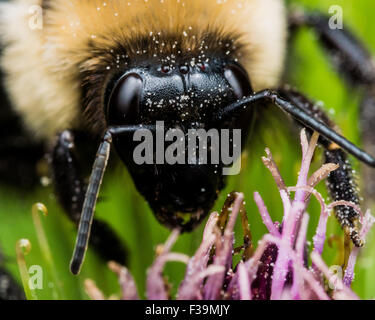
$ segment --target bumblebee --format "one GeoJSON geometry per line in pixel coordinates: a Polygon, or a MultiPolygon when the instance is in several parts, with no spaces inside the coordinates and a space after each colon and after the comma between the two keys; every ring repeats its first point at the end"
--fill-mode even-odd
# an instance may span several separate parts
{"type": "MultiPolygon", "coordinates": [[[[272,104],[292,117],[295,124],[320,133],[320,143],[325,149],[325,161],[339,164],[340,168],[330,175],[328,187],[334,199],[360,203],[347,154],[351,154],[371,167],[375,166],[375,159],[339,135],[335,125],[314,103],[297,91],[282,86],[281,79],[287,55],[287,42],[289,31],[304,26],[315,30],[322,44],[334,58],[338,68],[355,86],[360,86],[371,93],[375,79],[375,67],[367,50],[348,30],[330,29],[329,17],[316,13],[301,13],[289,16],[282,0],[189,0],[18,0],[0,5],[0,37],[2,42],[1,65],[3,84],[1,89],[3,136],[6,142],[3,164],[12,163],[18,173],[11,176],[30,185],[36,179],[28,173],[45,151],[47,145],[53,144],[50,164],[57,196],[67,213],[79,226],[76,245],[71,264],[71,272],[79,274],[91,232],[95,236],[97,247],[104,238],[112,244],[103,250],[107,258],[116,259],[124,256],[124,251],[116,245],[118,239],[107,226],[93,219],[97,197],[112,146],[128,169],[138,190],[148,202],[158,220],[167,227],[190,231],[205,218],[226,182],[220,169],[225,164],[136,165],[132,157],[135,146],[132,137],[137,130],[148,129],[155,132],[155,122],[162,121],[170,128],[181,128],[185,133],[190,129],[240,129],[243,140],[248,139],[255,111],[272,104]],[[30,28],[30,8],[40,8],[42,28],[30,28]],[[89,167],[93,164],[88,186],[84,182],[80,168],[89,167]],[[95,155],[87,151],[82,158],[76,155],[86,148],[98,150],[95,155]],[[84,147],[77,150],[78,140],[84,147]],[[27,152],[27,159],[19,158],[27,152]]],[[[358,232],[359,216],[352,208],[338,207],[335,215],[356,246],[362,245],[358,232]]],[[[2,165],[2,176],[10,181],[8,166],[2,165]]],[[[367,109],[371,109],[372,103],[366,103],[367,109]]]]}

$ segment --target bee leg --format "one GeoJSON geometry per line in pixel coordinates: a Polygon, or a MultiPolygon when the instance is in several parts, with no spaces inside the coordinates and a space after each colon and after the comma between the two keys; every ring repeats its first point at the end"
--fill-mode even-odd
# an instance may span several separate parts
{"type": "MultiPolygon", "coordinates": [[[[375,131],[372,126],[375,122],[375,62],[370,52],[366,47],[350,30],[346,25],[343,29],[335,29],[330,26],[330,17],[317,12],[308,13],[298,10],[290,14],[290,26],[293,32],[300,27],[306,26],[313,29],[323,47],[327,52],[333,64],[349,85],[358,89],[362,92],[364,97],[360,107],[360,123],[362,137],[365,149],[375,155],[375,131]]],[[[365,166],[363,169],[365,191],[364,193],[366,198],[375,202],[375,171],[365,166]]]]}
{"type": "Polygon", "coordinates": [[[304,12],[299,10],[291,13],[289,21],[292,30],[302,27],[307,27],[312,29],[316,34],[318,39],[327,53],[340,75],[344,75],[345,79],[351,84],[356,86],[365,85],[373,85],[375,81],[375,64],[371,54],[365,46],[353,33],[347,26],[340,29],[332,25],[331,21],[332,17],[318,12],[304,12]]]}
{"type": "MultiPolygon", "coordinates": [[[[51,159],[52,174],[54,182],[55,192],[60,203],[72,221],[78,225],[85,196],[86,189],[86,185],[83,181],[78,161],[75,152],[74,134],[70,131],[64,131],[58,136],[57,141],[52,152],[51,159]]],[[[106,260],[113,260],[124,265],[126,261],[127,253],[120,239],[108,225],[104,222],[94,219],[91,230],[90,245],[94,247],[99,254],[106,260]]]]}
{"type": "MultiPolygon", "coordinates": [[[[334,201],[344,200],[359,205],[359,200],[358,189],[353,174],[353,170],[347,155],[339,146],[320,136],[319,143],[324,147],[325,163],[331,163],[338,164],[339,168],[331,173],[327,180],[327,186],[334,201]]],[[[299,108],[304,110],[313,117],[318,120],[337,131],[337,128],[324,112],[324,111],[318,108],[315,103],[308,99],[300,93],[294,90],[288,88],[284,88],[279,90],[280,95],[290,101],[299,108]]],[[[335,210],[336,216],[346,235],[350,237],[355,245],[359,247],[363,245],[362,241],[359,235],[359,223],[360,215],[352,207],[342,206],[338,206],[335,210]]]]}

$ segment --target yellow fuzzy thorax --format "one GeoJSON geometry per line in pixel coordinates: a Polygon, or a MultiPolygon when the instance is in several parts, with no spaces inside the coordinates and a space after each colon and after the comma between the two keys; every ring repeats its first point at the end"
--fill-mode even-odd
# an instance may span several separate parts
{"type": "MultiPolygon", "coordinates": [[[[286,33],[286,26],[283,2],[279,0],[91,0],[61,0],[47,1],[33,0],[19,0],[1,6],[0,38],[7,44],[1,60],[2,68],[7,72],[7,86],[16,109],[23,117],[26,124],[36,136],[47,138],[59,131],[77,126],[82,122],[82,100],[80,89],[82,85],[82,73],[90,70],[94,72],[99,65],[110,73],[113,68],[121,68],[121,58],[134,58],[138,55],[148,55],[164,59],[174,55],[197,55],[197,59],[210,59],[206,51],[220,50],[242,64],[250,76],[254,90],[277,86],[284,60],[286,33]],[[30,30],[28,23],[30,18],[29,7],[34,4],[43,6],[43,30],[30,30]],[[123,52],[112,55],[113,51],[120,47],[123,52]],[[206,43],[207,35],[211,35],[210,42],[206,43]]],[[[93,104],[90,108],[99,108],[93,104]]]]}

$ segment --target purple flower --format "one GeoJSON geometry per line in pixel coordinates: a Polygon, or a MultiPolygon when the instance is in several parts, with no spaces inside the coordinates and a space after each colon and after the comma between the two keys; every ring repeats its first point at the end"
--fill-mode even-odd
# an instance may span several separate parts
{"type": "MultiPolygon", "coordinates": [[[[340,201],[327,205],[321,195],[315,190],[315,186],[339,166],[327,163],[309,177],[310,164],[318,139],[318,134],[314,133],[309,144],[304,129],[301,133],[302,163],[296,187],[286,187],[270,151],[266,150],[267,157],[263,157],[263,162],[270,171],[279,189],[284,208],[284,215],[282,223],[273,222],[265,204],[258,192],[254,193],[254,198],[263,221],[268,231],[259,242],[255,251],[252,245],[251,237],[244,205],[244,196],[241,192],[230,194],[220,214],[211,213],[204,230],[201,243],[194,256],[190,257],[171,251],[179,235],[178,230],[174,230],[159,251],[157,257],[147,273],[147,298],[151,300],[166,300],[171,297],[163,275],[164,266],[169,261],[179,261],[187,265],[185,277],[179,287],[176,298],[183,300],[209,300],[226,299],[245,300],[256,299],[260,300],[273,299],[359,299],[350,288],[353,279],[356,260],[360,248],[354,248],[349,257],[343,279],[341,279],[329,269],[321,257],[326,239],[327,219],[335,206],[344,205],[353,207],[362,216],[360,237],[364,240],[375,220],[368,211],[364,216],[358,206],[350,202],[340,201]],[[307,232],[309,216],[306,210],[311,196],[316,197],[321,206],[320,218],[313,241],[313,250],[309,253],[307,247],[307,232]],[[234,226],[240,215],[244,236],[243,244],[238,248],[234,248],[234,226]],[[234,265],[232,256],[242,252],[242,261],[234,265]],[[309,255],[313,264],[308,265],[309,255]],[[293,199],[289,193],[296,192],[293,199]]],[[[118,275],[122,293],[122,299],[139,299],[134,280],[127,269],[111,262],[109,267],[118,275]]],[[[89,279],[86,283],[86,290],[93,299],[105,298],[89,279]]]]}

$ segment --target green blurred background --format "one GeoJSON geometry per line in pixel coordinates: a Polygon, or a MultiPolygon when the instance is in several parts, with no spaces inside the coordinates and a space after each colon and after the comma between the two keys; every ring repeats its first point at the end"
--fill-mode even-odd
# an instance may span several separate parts
{"type": "MultiPolygon", "coordinates": [[[[74,278],[69,271],[69,263],[76,236],[76,228],[66,217],[57,204],[51,188],[41,188],[22,195],[16,190],[0,186],[0,243],[6,262],[6,266],[16,279],[20,280],[15,254],[15,243],[22,238],[28,238],[32,244],[32,250],[26,257],[27,266],[40,265],[44,269],[43,290],[37,290],[38,299],[88,299],[83,286],[84,279],[92,278],[107,296],[120,292],[116,276],[108,269],[106,264],[90,248],[80,276],[74,278]],[[41,253],[31,215],[31,206],[38,201],[47,206],[49,213],[47,217],[42,219],[52,253],[54,266],[59,282],[53,281],[53,276],[45,258],[41,253]],[[56,286],[61,287],[60,291],[56,290],[56,286]]],[[[281,203],[278,192],[271,176],[260,160],[266,146],[271,148],[282,174],[288,185],[295,185],[300,162],[300,151],[297,131],[292,131],[283,125],[285,119],[277,121],[276,117],[265,119],[265,127],[269,129],[260,132],[251,143],[252,148],[247,151],[241,175],[229,179],[227,188],[222,193],[214,208],[219,211],[227,194],[234,190],[244,192],[251,230],[256,243],[266,231],[253,200],[253,191],[259,191],[263,197],[274,220],[280,221],[282,214],[281,203]]],[[[114,172],[106,175],[101,193],[104,200],[98,203],[96,217],[105,220],[113,227],[129,249],[129,268],[136,280],[140,294],[144,296],[146,271],[154,259],[154,250],[157,244],[163,243],[168,236],[169,231],[157,223],[152,213],[143,199],[137,192],[124,166],[119,166],[114,172]]],[[[323,101],[326,109],[341,127],[346,137],[355,142],[360,144],[358,125],[358,104],[360,100],[360,93],[347,87],[333,69],[311,31],[302,29],[297,35],[292,47],[288,52],[293,61],[289,65],[287,81],[316,100],[323,101]]],[[[328,14],[328,10],[331,5],[341,5],[344,11],[344,27],[349,27],[362,39],[366,42],[371,51],[375,54],[375,24],[370,15],[375,12],[375,2],[371,0],[354,1],[350,0],[295,0],[287,3],[301,5],[307,9],[317,9],[328,14]]],[[[375,241],[370,238],[359,258],[353,288],[361,298],[370,299],[375,298],[375,241]]],[[[201,227],[193,233],[181,235],[173,250],[192,255],[200,243],[202,231],[201,227]]],[[[185,266],[178,263],[169,263],[166,269],[166,273],[175,291],[184,274],[185,266]]],[[[313,235],[318,221],[319,207],[316,201],[312,200],[309,210],[310,215],[309,240],[313,235]]],[[[337,264],[337,245],[331,248],[325,245],[324,257],[328,265],[337,264]]],[[[328,235],[343,235],[335,219],[331,216],[328,227],[328,235]]],[[[321,156],[316,156],[313,168],[319,168],[321,156]]],[[[241,241],[240,226],[237,226],[236,238],[241,241]]],[[[318,188],[323,194],[327,195],[323,184],[318,188]]],[[[375,233],[371,233],[371,238],[375,238],[375,233]]]]}

